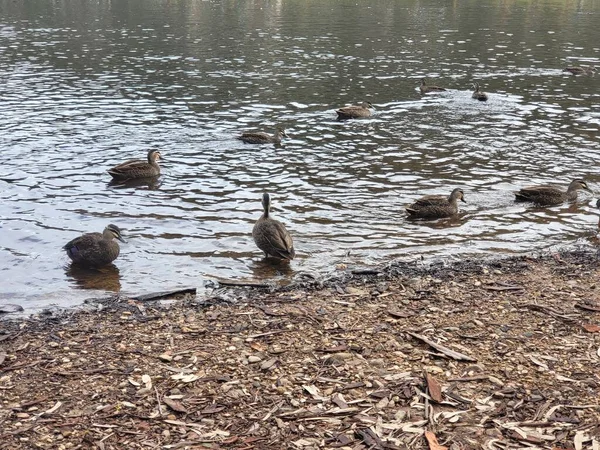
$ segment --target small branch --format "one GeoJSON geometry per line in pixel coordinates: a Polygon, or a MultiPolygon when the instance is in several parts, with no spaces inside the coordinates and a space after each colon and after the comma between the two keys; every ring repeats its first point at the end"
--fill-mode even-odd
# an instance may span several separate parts
{"type": "Polygon", "coordinates": [[[424,342],[429,345],[433,348],[450,357],[456,360],[463,361],[475,362],[478,360],[471,357],[460,353],[450,349],[427,338],[423,336],[413,332],[407,331],[407,334],[415,338],[424,342]]]}

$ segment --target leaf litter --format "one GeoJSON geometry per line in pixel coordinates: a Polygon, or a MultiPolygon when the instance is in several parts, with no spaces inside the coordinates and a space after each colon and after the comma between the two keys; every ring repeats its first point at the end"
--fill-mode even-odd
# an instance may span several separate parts
{"type": "Polygon", "coordinates": [[[559,254],[488,261],[472,261],[419,268],[414,265],[393,264],[381,270],[346,271],[337,279],[273,290],[244,286],[217,290],[200,301],[190,297],[166,305],[147,300],[117,299],[102,303],[102,308],[81,310],[58,316],[0,321],[0,448],[5,449],[342,449],[346,450],[373,449],[600,449],[600,336],[597,332],[600,264],[594,252],[571,251],[559,254]]]}

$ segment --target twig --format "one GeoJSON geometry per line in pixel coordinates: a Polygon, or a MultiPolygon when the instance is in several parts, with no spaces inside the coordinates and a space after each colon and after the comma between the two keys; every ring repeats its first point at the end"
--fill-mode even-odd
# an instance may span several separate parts
{"type": "Polygon", "coordinates": [[[571,322],[576,320],[572,317],[561,314],[552,308],[539,305],[535,304],[527,303],[529,304],[523,304],[518,306],[530,309],[545,313],[553,317],[559,318],[571,322]]]}
{"type": "Polygon", "coordinates": [[[215,279],[221,286],[242,287],[268,288],[270,288],[272,285],[266,283],[248,282],[237,281],[231,280],[227,280],[216,278],[215,279]]]}
{"type": "Polygon", "coordinates": [[[157,399],[159,415],[162,416],[163,414],[162,409],[162,405],[160,401],[159,394],[155,385],[154,388],[156,395],[156,399],[157,399]]]}
{"type": "Polygon", "coordinates": [[[407,333],[417,339],[421,340],[435,349],[452,358],[456,360],[463,361],[475,362],[478,360],[471,357],[455,351],[450,349],[431,340],[423,336],[413,332],[407,331],[407,333]]]}
{"type": "Polygon", "coordinates": [[[489,380],[489,376],[485,375],[481,375],[477,376],[459,378],[451,378],[447,379],[447,381],[460,382],[481,381],[479,380],[489,380]]]}
{"type": "Polygon", "coordinates": [[[166,291],[140,295],[134,297],[130,297],[131,299],[139,301],[151,301],[169,298],[178,295],[189,294],[196,295],[196,288],[186,288],[184,289],[174,290],[170,291],[166,291]]]}

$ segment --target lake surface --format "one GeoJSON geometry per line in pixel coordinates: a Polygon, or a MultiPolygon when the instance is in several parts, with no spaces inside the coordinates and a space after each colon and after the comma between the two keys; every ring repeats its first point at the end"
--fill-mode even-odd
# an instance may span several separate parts
{"type": "Polygon", "coordinates": [[[599,212],[591,195],[582,192],[579,203],[544,209],[514,203],[513,191],[525,185],[552,182],[566,186],[573,178],[584,177],[599,195],[600,76],[571,76],[560,71],[565,65],[600,65],[600,2],[566,1],[399,1],[351,2],[340,0],[298,1],[0,1],[0,302],[18,303],[31,311],[50,305],[70,306],[108,291],[139,293],[203,284],[206,279],[287,280],[302,272],[329,273],[339,264],[361,265],[380,264],[395,258],[427,258],[509,254],[587,239],[595,232],[599,212]],[[71,268],[61,246],[83,232],[100,231],[110,222],[120,226],[127,241],[113,267],[92,273],[71,268]],[[277,209],[273,213],[293,234],[298,255],[288,268],[264,262],[250,235],[254,221],[261,215],[261,194],[271,192],[277,209]],[[164,158],[159,182],[133,187],[110,186],[106,169],[130,158],[144,158],[149,148],[159,148],[164,158]],[[448,194],[455,186],[464,188],[466,202],[455,219],[430,222],[406,220],[404,206],[425,194],[448,194]],[[244,130],[271,130],[284,126],[290,137],[280,146],[246,145],[235,138],[244,130]],[[376,113],[369,119],[337,122],[335,108],[364,101],[372,101],[376,113]],[[417,88],[422,77],[451,89],[438,95],[421,96],[417,88]],[[489,95],[487,104],[471,100],[471,84],[476,80],[489,95]]]}

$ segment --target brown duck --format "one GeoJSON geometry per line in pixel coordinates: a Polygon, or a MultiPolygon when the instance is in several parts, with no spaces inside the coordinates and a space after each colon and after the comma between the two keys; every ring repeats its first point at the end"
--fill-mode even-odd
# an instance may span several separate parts
{"type": "Polygon", "coordinates": [[[252,233],[254,240],[259,249],[265,253],[265,257],[272,257],[287,260],[292,260],[295,256],[295,252],[292,238],[290,234],[282,223],[270,217],[270,205],[271,201],[269,193],[263,193],[262,204],[264,212],[254,225],[252,233]]]}
{"type": "Polygon", "coordinates": [[[445,88],[433,85],[427,85],[424,77],[421,81],[420,90],[421,94],[424,94],[432,92],[437,92],[446,91],[446,89],[445,88]]]}
{"type": "Polygon", "coordinates": [[[336,112],[338,116],[338,120],[341,120],[357,118],[363,118],[371,116],[371,110],[373,107],[370,102],[364,102],[359,105],[348,106],[340,108],[336,112]]]}
{"type": "Polygon", "coordinates": [[[409,216],[415,218],[434,219],[448,217],[452,216],[458,213],[458,199],[465,203],[463,189],[457,188],[451,192],[450,196],[438,195],[431,195],[425,196],[417,200],[411,205],[405,208],[409,215],[409,216]]]}
{"type": "Polygon", "coordinates": [[[474,90],[472,94],[472,98],[477,100],[480,101],[487,101],[488,97],[487,93],[480,91],[480,87],[478,83],[474,83],[472,86],[474,90]]]}
{"type": "Polygon", "coordinates": [[[161,153],[157,150],[149,150],[147,157],[147,161],[136,159],[127,161],[112,168],[107,171],[115,180],[123,181],[135,179],[156,177],[160,175],[160,168],[157,161],[161,158],[161,153]]]}
{"type": "Polygon", "coordinates": [[[563,68],[563,72],[568,72],[574,75],[592,75],[596,72],[596,68],[592,66],[571,66],[564,69],[563,68]]]}
{"type": "Polygon", "coordinates": [[[122,237],[121,231],[116,225],[110,224],[104,229],[103,233],[94,232],[84,234],[68,242],[62,247],[66,251],[69,258],[76,264],[89,267],[101,267],[109,264],[119,256],[120,250],[119,246],[115,239],[126,242],[122,237]]]}
{"type": "Polygon", "coordinates": [[[264,132],[245,132],[236,138],[248,144],[280,144],[283,137],[288,137],[284,129],[278,129],[274,135],[269,134],[264,132]]]}
{"type": "Polygon", "coordinates": [[[566,201],[577,201],[577,193],[579,190],[583,190],[593,193],[585,181],[581,179],[574,179],[569,185],[566,191],[557,186],[547,185],[542,185],[526,187],[521,189],[517,192],[515,192],[516,201],[523,201],[532,202],[543,206],[560,204],[566,201]]]}

